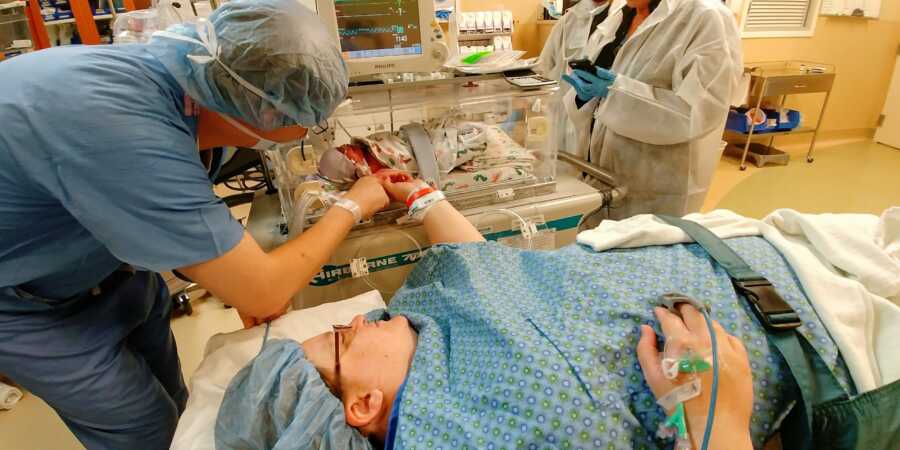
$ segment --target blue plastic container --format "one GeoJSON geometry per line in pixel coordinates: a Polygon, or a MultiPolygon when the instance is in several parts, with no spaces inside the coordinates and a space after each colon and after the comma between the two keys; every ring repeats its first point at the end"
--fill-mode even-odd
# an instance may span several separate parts
{"type": "MultiPolygon", "coordinates": [[[[776,129],[778,131],[785,131],[792,130],[798,127],[801,121],[801,113],[796,110],[786,110],[787,119],[786,123],[779,120],[776,129]]],[[[777,119],[778,113],[773,111],[773,112],[777,119]]],[[[769,113],[767,110],[767,116],[769,113]]]]}
{"type": "MultiPolygon", "coordinates": [[[[792,130],[799,126],[801,118],[800,112],[795,110],[787,110],[786,113],[788,120],[784,122],[780,121],[780,114],[774,110],[764,109],[767,119],[764,123],[754,126],[753,129],[754,133],[766,133],[792,130]]],[[[726,124],[726,129],[746,134],[749,133],[750,127],[746,116],[747,108],[730,109],[726,124]]]]}
{"type": "MultiPolygon", "coordinates": [[[[748,108],[737,108],[729,111],[729,113],[726,124],[726,128],[730,130],[745,134],[749,133],[750,127],[746,115],[748,108]]],[[[768,121],[753,127],[754,133],[764,132],[770,130],[771,128],[768,121]]]]}

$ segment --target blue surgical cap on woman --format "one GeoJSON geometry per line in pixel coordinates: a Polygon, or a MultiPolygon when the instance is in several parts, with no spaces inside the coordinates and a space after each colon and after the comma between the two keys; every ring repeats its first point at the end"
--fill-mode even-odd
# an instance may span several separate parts
{"type": "Polygon", "coordinates": [[[241,449],[302,450],[310,449],[325,450],[372,450],[370,442],[346,422],[343,405],[331,392],[312,363],[307,360],[300,344],[292,340],[281,339],[268,341],[258,356],[235,376],[227,390],[217,418],[215,440],[217,450],[241,449]]]}
{"type": "Polygon", "coordinates": [[[316,14],[295,0],[231,0],[213,12],[207,23],[174,25],[165,32],[157,32],[147,47],[166,67],[189,96],[207,108],[242,120],[261,129],[271,129],[292,125],[315,126],[328,117],[347,95],[348,77],[336,38],[327,30],[316,14]]]}

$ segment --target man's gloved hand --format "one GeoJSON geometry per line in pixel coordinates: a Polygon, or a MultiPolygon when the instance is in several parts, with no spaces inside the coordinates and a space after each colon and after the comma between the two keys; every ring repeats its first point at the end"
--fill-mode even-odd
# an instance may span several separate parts
{"type": "Polygon", "coordinates": [[[564,74],[561,79],[573,86],[579,99],[585,103],[595,98],[605,98],[609,92],[609,88],[614,82],[616,78],[616,74],[609,70],[598,67],[596,69],[596,75],[588,72],[576,69],[572,75],[564,74]]]}

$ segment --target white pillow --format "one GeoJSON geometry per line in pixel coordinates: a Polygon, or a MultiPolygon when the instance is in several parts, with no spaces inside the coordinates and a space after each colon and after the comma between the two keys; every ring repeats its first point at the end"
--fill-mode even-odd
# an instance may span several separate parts
{"type": "MultiPolygon", "coordinates": [[[[216,418],[226,390],[233,377],[255,357],[261,348],[265,325],[213,336],[207,344],[203,360],[190,381],[190,395],[185,412],[180,419],[171,448],[175,450],[215,450],[214,434],[216,418]]],[[[301,342],[331,329],[332,324],[348,324],[353,317],[377,309],[386,307],[378,291],[371,291],[349,299],[292,312],[272,322],[269,333],[269,339],[288,338],[301,342]]]]}

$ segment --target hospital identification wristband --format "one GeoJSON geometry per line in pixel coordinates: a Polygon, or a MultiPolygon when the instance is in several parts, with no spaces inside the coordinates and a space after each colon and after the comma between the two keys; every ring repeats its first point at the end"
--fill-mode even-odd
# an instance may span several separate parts
{"type": "Polygon", "coordinates": [[[419,199],[431,193],[435,192],[435,190],[429,186],[425,186],[425,187],[413,192],[407,197],[406,202],[407,207],[411,209],[414,203],[419,199]]]}
{"type": "Polygon", "coordinates": [[[356,223],[362,222],[362,212],[360,206],[354,201],[350,199],[345,198],[341,198],[334,202],[334,206],[341,208],[351,213],[356,223]]]}
{"type": "Polygon", "coordinates": [[[444,192],[433,190],[432,191],[418,198],[414,199],[409,209],[408,216],[413,222],[422,222],[429,211],[434,205],[446,199],[444,192]]]}

